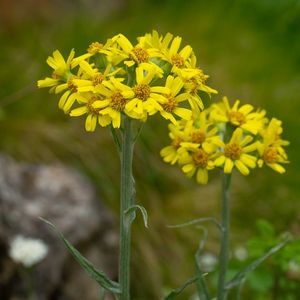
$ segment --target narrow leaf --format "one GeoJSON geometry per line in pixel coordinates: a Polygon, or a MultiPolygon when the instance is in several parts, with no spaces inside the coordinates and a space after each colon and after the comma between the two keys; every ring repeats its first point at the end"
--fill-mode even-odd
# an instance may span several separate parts
{"type": "Polygon", "coordinates": [[[185,223],[174,225],[169,225],[166,227],[171,228],[180,228],[189,226],[201,223],[207,222],[211,222],[215,224],[221,232],[222,230],[222,228],[218,221],[214,218],[210,217],[205,217],[207,218],[201,218],[195,219],[185,223]]]}
{"type": "Polygon", "coordinates": [[[225,289],[230,289],[240,285],[242,281],[243,281],[249,272],[251,272],[272,255],[276,253],[284,247],[291,239],[291,237],[287,237],[287,238],[277,245],[273,247],[267,252],[263,255],[257,259],[255,260],[243,270],[238,273],[226,284],[225,289]]]}
{"type": "Polygon", "coordinates": [[[130,207],[125,211],[126,216],[128,213],[128,215],[132,214],[132,221],[134,220],[136,216],[135,212],[138,210],[141,212],[143,218],[144,224],[145,227],[148,228],[148,215],[146,209],[142,206],[138,205],[134,205],[130,207]]]}
{"type": "Polygon", "coordinates": [[[102,271],[95,268],[93,264],[82,255],[81,255],[79,251],[75,248],[67,241],[62,233],[57,229],[55,225],[48,221],[42,218],[39,218],[43,221],[52,227],[59,236],[75,259],[88,274],[101,286],[105,289],[113,293],[120,294],[120,288],[118,283],[109,279],[107,275],[102,271]]]}
{"type": "Polygon", "coordinates": [[[168,295],[163,298],[163,300],[171,300],[173,299],[181,293],[185,288],[194,283],[198,280],[198,277],[195,277],[191,278],[185,282],[182,286],[176,289],[173,289],[168,295]]]}

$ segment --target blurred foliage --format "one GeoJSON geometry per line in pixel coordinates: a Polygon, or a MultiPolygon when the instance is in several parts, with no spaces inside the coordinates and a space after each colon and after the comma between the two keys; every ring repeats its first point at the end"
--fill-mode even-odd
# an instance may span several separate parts
{"type": "MultiPolygon", "coordinates": [[[[56,48],[66,55],[73,46],[78,54],[82,53],[92,41],[101,40],[121,32],[132,38],[155,29],[163,33],[170,32],[182,36],[185,43],[191,44],[195,51],[201,68],[212,77],[208,84],[220,92],[212,101],[217,101],[223,95],[267,109],[268,115],[282,119],[286,139],[291,141],[291,146],[287,149],[291,163],[287,168],[287,175],[279,175],[268,169],[255,170],[246,179],[234,173],[232,195],[232,240],[238,243],[244,243],[254,230],[254,219],[263,217],[272,220],[275,230],[288,230],[297,235],[300,231],[299,175],[300,169],[300,124],[298,115],[300,88],[300,2],[296,0],[237,0],[229,2],[220,0],[206,1],[163,0],[65,1],[32,1],[32,7],[28,6],[29,1],[11,2],[9,10],[21,10],[22,14],[14,14],[1,18],[0,47],[0,128],[1,134],[0,149],[18,159],[41,163],[61,162],[80,170],[95,182],[101,199],[118,214],[119,180],[118,156],[108,131],[98,130],[92,134],[84,132],[84,120],[72,120],[57,109],[57,97],[36,89],[36,81],[50,73],[44,61],[56,48]]],[[[206,187],[200,187],[188,179],[176,168],[164,164],[159,156],[159,150],[168,143],[166,123],[158,118],[145,123],[135,154],[135,175],[137,183],[137,201],[148,209],[150,230],[146,230],[140,217],[135,225],[132,273],[133,299],[158,299],[164,289],[179,286],[194,273],[194,253],[197,248],[199,233],[196,229],[167,229],[166,224],[175,224],[206,216],[219,217],[219,182],[217,172],[206,187]]],[[[208,226],[210,234],[206,249],[218,253],[218,231],[208,226]]],[[[189,288],[179,299],[186,299],[195,292],[195,288],[189,288]]],[[[249,299],[256,299],[249,288],[249,299]]],[[[262,273],[258,276],[269,276],[262,273]]]]}
{"type": "MultiPolygon", "coordinates": [[[[249,275],[243,287],[243,291],[246,292],[242,299],[252,299],[254,298],[260,300],[268,299],[281,300],[297,300],[299,296],[300,290],[300,238],[298,237],[286,245],[286,246],[251,273],[249,275]]],[[[235,257],[232,261],[231,265],[232,271],[240,269],[250,262],[263,255],[269,249],[279,243],[282,234],[277,235],[273,225],[265,220],[261,219],[256,222],[256,235],[247,242],[247,247],[248,257],[243,261],[239,260],[235,257]]]]}

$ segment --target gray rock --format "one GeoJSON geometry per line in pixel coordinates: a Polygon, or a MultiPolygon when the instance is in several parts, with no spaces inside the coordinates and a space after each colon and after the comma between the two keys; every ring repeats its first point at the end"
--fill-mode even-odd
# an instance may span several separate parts
{"type": "Polygon", "coordinates": [[[57,226],[69,241],[95,264],[110,275],[111,279],[116,279],[117,273],[118,236],[112,216],[97,198],[94,188],[88,180],[73,169],[58,165],[51,166],[20,163],[4,155],[0,155],[0,299],[28,299],[26,289],[29,284],[26,280],[33,279],[35,297],[39,300],[48,299],[80,300],[84,299],[88,300],[99,299],[99,288],[73,259],[55,233],[49,226],[38,218],[41,217],[50,221],[57,226]],[[11,241],[15,236],[20,234],[26,237],[38,238],[43,240],[49,247],[49,252],[46,258],[35,266],[30,276],[25,279],[24,273],[25,269],[11,260],[8,255],[9,245],[11,241]]]}

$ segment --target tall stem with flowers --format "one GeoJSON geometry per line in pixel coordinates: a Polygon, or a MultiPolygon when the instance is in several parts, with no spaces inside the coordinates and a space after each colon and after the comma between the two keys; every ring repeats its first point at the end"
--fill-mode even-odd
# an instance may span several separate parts
{"type": "MultiPolygon", "coordinates": [[[[94,132],[97,126],[110,128],[118,149],[121,161],[120,235],[119,278],[118,282],[111,281],[103,271],[98,270],[69,243],[61,233],[62,239],[74,257],[81,265],[99,284],[104,289],[113,293],[121,300],[130,300],[130,266],[131,226],[137,210],[141,212],[147,226],[147,212],[141,205],[135,205],[134,193],[134,180],[132,174],[132,165],[134,146],[142,123],[147,121],[148,117],[159,114],[176,128],[179,124],[178,117],[191,125],[191,121],[204,107],[199,95],[200,91],[210,94],[216,94],[215,90],[206,85],[207,76],[197,65],[196,57],[191,46],[180,47],[182,39],[169,33],[163,36],[154,31],[137,39],[137,43],[133,44],[123,35],[119,34],[107,40],[104,44],[97,42],[92,43],[85,54],[75,57],[75,51],[72,49],[66,61],[57,49],[47,60],[48,65],[53,69],[52,76],[38,81],[38,88],[50,88],[50,92],[61,95],[58,105],[65,113],[73,117],[85,116],[85,129],[89,132],[94,132]]],[[[194,155],[204,166],[203,159],[207,159],[213,169],[214,164],[205,151],[191,147],[196,151],[194,155]]],[[[212,139],[216,139],[214,132],[210,132],[212,139]]],[[[205,180],[205,175],[202,171],[201,181],[205,180]]],[[[180,140],[176,142],[180,146],[180,140]]]]}
{"type": "MultiPolygon", "coordinates": [[[[221,223],[217,223],[220,230],[221,238],[219,260],[219,274],[217,290],[217,300],[226,300],[229,289],[240,284],[248,272],[257,266],[258,262],[254,262],[248,269],[242,271],[233,279],[229,282],[226,275],[228,266],[229,252],[230,183],[233,170],[237,169],[241,174],[247,176],[251,169],[265,165],[281,174],[285,172],[284,164],[288,163],[287,156],[284,147],[290,143],[282,139],[282,122],[275,118],[267,119],[265,110],[255,110],[251,104],[240,105],[239,99],[231,106],[228,99],[224,97],[222,101],[212,105],[198,114],[193,114],[192,119],[179,121],[176,125],[169,124],[171,143],[160,151],[165,162],[172,164],[178,164],[184,173],[189,177],[195,176],[198,183],[202,185],[208,183],[208,173],[212,170],[217,168],[221,169],[222,191],[221,223]]],[[[284,240],[280,246],[267,253],[259,263],[286,244],[287,240],[284,240]]],[[[207,293],[203,295],[199,293],[199,298],[209,300],[210,298],[207,293]]],[[[197,222],[207,221],[209,218],[201,218],[197,222]]],[[[197,223],[193,221],[182,225],[197,223]]],[[[203,284],[203,278],[200,278],[203,284]]]]}

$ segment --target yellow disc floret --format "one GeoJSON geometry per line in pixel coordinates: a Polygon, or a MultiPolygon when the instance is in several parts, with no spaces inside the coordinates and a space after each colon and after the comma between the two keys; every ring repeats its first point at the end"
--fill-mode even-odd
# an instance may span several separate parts
{"type": "Polygon", "coordinates": [[[130,56],[138,63],[148,62],[149,56],[148,51],[140,47],[134,47],[132,50],[131,54],[130,56]]]}
{"type": "Polygon", "coordinates": [[[224,155],[229,158],[233,160],[235,160],[239,159],[241,154],[242,154],[242,147],[237,143],[233,142],[233,143],[226,144],[224,150],[224,155]]]}
{"type": "Polygon", "coordinates": [[[199,167],[205,168],[207,165],[209,159],[209,155],[202,149],[198,149],[192,156],[192,158],[196,166],[201,166],[199,167]]]}
{"type": "Polygon", "coordinates": [[[144,101],[148,99],[150,95],[151,89],[150,91],[150,86],[146,84],[138,84],[133,88],[134,94],[135,92],[135,97],[139,99],[144,101]]]}
{"type": "Polygon", "coordinates": [[[177,54],[172,55],[171,60],[173,65],[174,65],[179,68],[183,68],[184,66],[184,59],[181,55],[177,53],[177,54]]]}
{"type": "Polygon", "coordinates": [[[177,102],[175,98],[175,97],[171,96],[173,95],[169,95],[165,98],[167,98],[167,102],[163,104],[162,105],[162,106],[165,111],[170,113],[174,111],[177,106],[177,102]]]}
{"type": "Polygon", "coordinates": [[[120,92],[115,92],[111,97],[111,102],[110,104],[112,108],[118,111],[123,111],[125,107],[127,101],[122,95],[120,92]]]}

